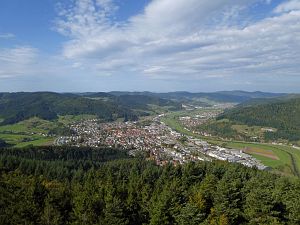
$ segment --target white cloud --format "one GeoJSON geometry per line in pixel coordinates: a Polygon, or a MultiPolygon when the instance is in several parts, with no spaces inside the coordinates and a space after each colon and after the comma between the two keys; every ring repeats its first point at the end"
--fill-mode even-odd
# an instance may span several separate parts
{"type": "Polygon", "coordinates": [[[1,34],[0,32],[0,39],[11,39],[15,38],[15,35],[11,33],[3,33],[1,34]]]}
{"type": "Polygon", "coordinates": [[[64,53],[68,58],[84,56],[90,55],[94,57],[97,53],[101,56],[105,55],[109,52],[116,52],[131,48],[139,48],[141,44],[150,45],[154,42],[162,42],[160,41],[170,42],[169,38],[183,36],[183,40],[189,34],[193,35],[196,32],[206,23],[209,16],[210,15],[232,11],[232,6],[241,6],[249,2],[254,2],[250,0],[242,0],[234,4],[230,1],[226,0],[204,1],[192,0],[179,0],[175,1],[169,0],[154,0],[145,8],[144,13],[132,17],[125,23],[121,24],[114,22],[111,18],[118,7],[114,7],[111,0],[98,2],[94,0],[86,0],[82,1],[78,1],[70,8],[62,12],[63,17],[57,22],[57,30],[62,33],[72,38],[72,40],[66,44],[64,53]]]}
{"type": "Polygon", "coordinates": [[[111,25],[109,18],[116,11],[118,7],[113,4],[112,0],[75,0],[74,5],[68,6],[64,6],[60,4],[57,6],[61,19],[56,21],[57,25],[57,31],[65,35],[79,39],[83,39],[88,37],[97,35],[104,30],[109,29],[111,25]]]}
{"type": "Polygon", "coordinates": [[[6,78],[25,74],[27,75],[34,68],[37,61],[38,52],[37,49],[31,48],[33,47],[23,46],[19,46],[21,47],[9,48],[0,48],[0,78],[6,78]]]}
{"type": "Polygon", "coordinates": [[[279,13],[289,12],[294,11],[300,10],[300,0],[292,0],[285,2],[279,5],[275,8],[274,12],[279,13]]]}
{"type": "Polygon", "coordinates": [[[300,46],[300,13],[297,9],[299,1],[288,1],[278,6],[274,11],[280,13],[254,22],[250,19],[244,23],[239,21],[245,19],[248,6],[253,3],[260,4],[269,4],[271,1],[261,0],[243,0],[239,1],[219,0],[209,1],[201,0],[154,0],[145,8],[143,13],[134,16],[124,23],[115,22],[113,18],[118,8],[114,5],[112,0],[99,1],[93,0],[82,0],[62,12],[56,28],[71,39],[64,46],[63,55],[77,65],[87,68],[97,74],[126,74],[130,73],[141,74],[156,79],[168,79],[187,80],[234,76],[238,77],[267,76],[271,78],[278,76],[299,76],[300,46]]]}

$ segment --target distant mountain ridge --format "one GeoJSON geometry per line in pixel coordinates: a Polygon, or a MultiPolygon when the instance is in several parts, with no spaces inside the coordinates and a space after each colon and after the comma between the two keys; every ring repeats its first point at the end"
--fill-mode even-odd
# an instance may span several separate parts
{"type": "Polygon", "coordinates": [[[261,104],[265,104],[269,103],[269,104],[273,103],[277,103],[286,101],[294,99],[300,98],[300,94],[286,94],[277,97],[267,98],[254,98],[241,103],[238,106],[244,107],[257,105],[261,104]]]}
{"type": "Polygon", "coordinates": [[[228,102],[239,103],[247,101],[251,99],[260,98],[273,98],[288,95],[284,93],[272,93],[256,91],[257,92],[235,91],[223,91],[207,93],[204,92],[194,93],[182,91],[174,92],[161,93],[145,92],[120,92],[114,91],[116,92],[109,92],[109,94],[117,96],[126,95],[141,95],[156,96],[162,98],[182,100],[186,99],[201,98],[206,98],[206,99],[218,102],[228,102]]]}

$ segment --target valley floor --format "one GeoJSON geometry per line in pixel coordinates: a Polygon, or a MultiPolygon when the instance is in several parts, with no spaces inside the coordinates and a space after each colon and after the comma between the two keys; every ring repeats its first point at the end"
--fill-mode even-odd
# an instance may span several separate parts
{"type": "Polygon", "coordinates": [[[246,153],[251,155],[262,162],[265,165],[271,168],[273,172],[282,174],[286,175],[290,175],[300,177],[300,150],[295,147],[283,144],[250,142],[245,141],[227,140],[227,139],[203,133],[196,133],[186,128],[178,118],[178,113],[168,113],[163,120],[166,124],[175,130],[186,135],[192,136],[198,138],[205,140],[209,143],[225,147],[230,148],[241,150],[246,153]]]}

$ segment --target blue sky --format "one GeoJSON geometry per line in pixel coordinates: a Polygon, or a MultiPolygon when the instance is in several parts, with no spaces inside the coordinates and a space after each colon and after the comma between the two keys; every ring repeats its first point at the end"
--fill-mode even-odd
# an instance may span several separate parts
{"type": "Polygon", "coordinates": [[[61,92],[80,91],[109,91],[113,90],[132,91],[154,91],[161,92],[185,90],[195,92],[202,91],[235,90],[282,92],[300,92],[300,0],[131,0],[0,0],[0,91],[57,91],[61,92]]]}

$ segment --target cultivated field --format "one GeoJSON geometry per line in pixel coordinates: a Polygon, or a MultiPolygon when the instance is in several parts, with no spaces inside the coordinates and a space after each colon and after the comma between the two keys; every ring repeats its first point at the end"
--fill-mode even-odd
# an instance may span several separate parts
{"type": "Polygon", "coordinates": [[[261,156],[274,160],[279,160],[279,157],[275,154],[274,153],[272,150],[266,150],[259,148],[249,147],[247,147],[243,149],[243,152],[248,153],[246,154],[257,155],[261,156]]]}

